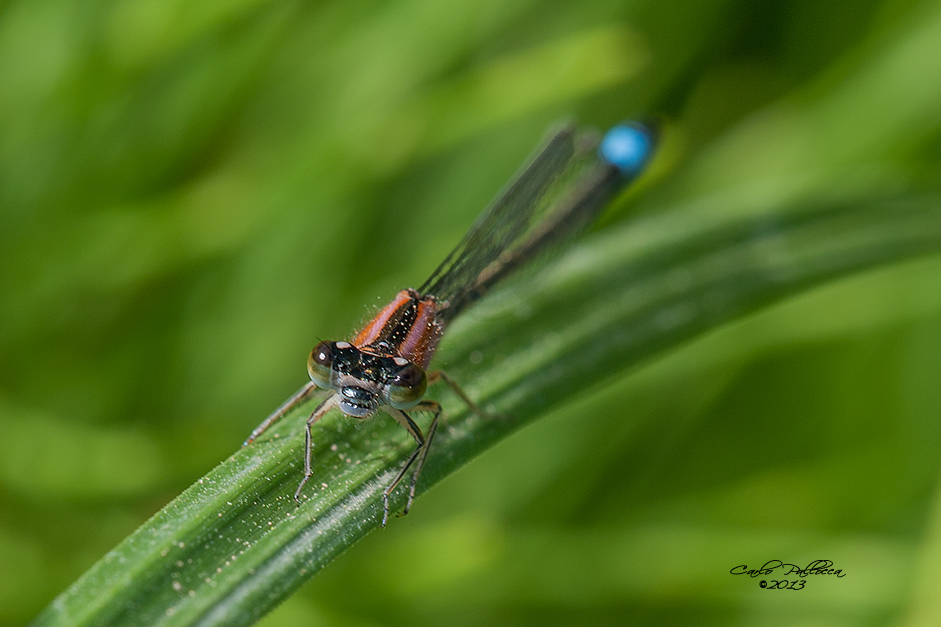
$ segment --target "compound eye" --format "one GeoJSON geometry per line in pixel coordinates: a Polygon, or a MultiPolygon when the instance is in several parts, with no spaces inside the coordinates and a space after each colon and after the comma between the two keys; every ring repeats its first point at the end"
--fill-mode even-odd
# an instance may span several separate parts
{"type": "Polygon", "coordinates": [[[311,379],[319,388],[328,389],[331,387],[332,373],[332,369],[334,361],[334,357],[331,344],[327,342],[320,342],[311,352],[308,361],[308,371],[311,379]]]}
{"type": "Polygon", "coordinates": [[[389,381],[389,404],[396,409],[403,410],[412,408],[420,402],[427,388],[427,379],[424,370],[418,366],[410,363],[397,372],[395,376],[389,381]]]}

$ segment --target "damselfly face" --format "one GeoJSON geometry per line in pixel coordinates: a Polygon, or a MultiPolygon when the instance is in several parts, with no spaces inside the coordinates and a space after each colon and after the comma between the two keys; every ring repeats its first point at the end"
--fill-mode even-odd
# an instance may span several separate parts
{"type": "Polygon", "coordinates": [[[398,410],[411,409],[421,401],[427,387],[427,378],[423,369],[403,357],[378,354],[343,341],[337,342],[321,342],[312,350],[308,360],[308,370],[311,379],[319,388],[333,390],[337,395],[337,406],[347,415],[358,418],[367,418],[383,405],[388,405],[398,410]]]}

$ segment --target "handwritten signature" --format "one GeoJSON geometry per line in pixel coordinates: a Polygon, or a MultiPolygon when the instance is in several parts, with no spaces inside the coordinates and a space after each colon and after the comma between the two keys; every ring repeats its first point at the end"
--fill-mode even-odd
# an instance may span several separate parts
{"type": "Polygon", "coordinates": [[[786,563],[779,560],[770,560],[758,569],[748,569],[747,565],[736,566],[729,571],[734,575],[746,575],[753,577],[771,575],[773,571],[780,568],[783,576],[795,575],[802,578],[812,575],[836,575],[839,579],[845,576],[841,569],[833,569],[833,562],[829,560],[815,560],[803,569],[794,564],[786,563]]]}

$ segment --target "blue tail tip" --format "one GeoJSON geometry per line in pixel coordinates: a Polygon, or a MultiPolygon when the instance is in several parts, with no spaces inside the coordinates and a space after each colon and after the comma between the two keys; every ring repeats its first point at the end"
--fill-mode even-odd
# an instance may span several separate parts
{"type": "Polygon", "coordinates": [[[633,178],[643,170],[652,159],[657,141],[657,129],[655,125],[636,122],[625,122],[610,129],[604,136],[599,146],[599,154],[602,159],[618,168],[624,176],[633,178]]]}

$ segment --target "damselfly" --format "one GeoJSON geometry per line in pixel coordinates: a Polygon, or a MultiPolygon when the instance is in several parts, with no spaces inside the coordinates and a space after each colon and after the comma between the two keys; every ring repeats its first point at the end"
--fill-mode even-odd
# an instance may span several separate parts
{"type": "Polygon", "coordinates": [[[408,512],[415,494],[416,485],[443,412],[439,403],[423,399],[427,386],[440,379],[451,388],[476,415],[488,416],[443,370],[426,372],[447,324],[504,277],[551,246],[589,226],[613,196],[642,171],[653,155],[657,135],[652,125],[631,122],[612,128],[599,143],[597,135],[567,126],[554,133],[479,218],[457,246],[418,289],[404,289],[350,341],[320,342],[309,355],[308,370],[311,380],[254,430],[244,444],[249,444],[286,413],[318,388],[332,391],[307,419],[306,427],[304,476],[294,495],[297,502],[311,474],[312,426],[332,408],[338,408],[348,416],[365,419],[382,407],[407,430],[418,445],[383,494],[383,527],[389,516],[389,497],[414,464],[404,515],[408,512]],[[426,437],[410,416],[408,411],[429,411],[433,416],[426,437]]]}

